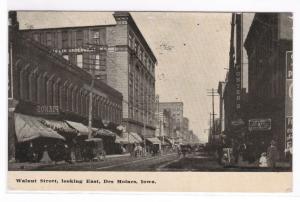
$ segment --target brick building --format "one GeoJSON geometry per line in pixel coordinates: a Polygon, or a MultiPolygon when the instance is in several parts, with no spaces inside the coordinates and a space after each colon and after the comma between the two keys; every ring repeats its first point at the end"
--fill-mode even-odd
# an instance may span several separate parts
{"type": "MultiPolygon", "coordinates": [[[[15,113],[55,120],[63,120],[77,122],[83,125],[87,126],[88,122],[89,99],[92,76],[77,66],[71,63],[55,52],[51,51],[45,46],[29,38],[25,38],[22,34],[19,33],[18,26],[14,13],[9,13],[12,16],[11,21],[9,37],[9,95],[8,99],[9,103],[9,154],[10,158],[14,158],[14,145],[16,141],[15,126],[15,113]]],[[[93,127],[99,128],[103,127],[104,120],[116,127],[122,123],[122,94],[116,90],[99,80],[94,82],[93,95],[93,127]]]]}
{"type": "MultiPolygon", "coordinates": [[[[255,130],[250,131],[249,137],[258,144],[264,141],[267,145],[273,139],[278,142],[278,147],[283,158],[287,140],[285,128],[286,120],[287,116],[286,112],[288,111],[286,101],[288,89],[287,77],[288,79],[287,71],[288,59],[292,58],[293,44],[293,33],[292,29],[293,23],[291,13],[256,13],[244,45],[247,51],[249,62],[249,119],[260,119],[269,120],[270,126],[268,129],[256,127],[255,130]]],[[[290,62],[291,68],[292,70],[292,62],[290,62]]]]}
{"type": "Polygon", "coordinates": [[[155,80],[155,65],[157,61],[154,55],[130,14],[127,12],[115,12],[113,15],[117,24],[109,25],[100,25],[80,27],[73,27],[22,30],[24,36],[29,37],[41,43],[51,49],[52,51],[61,55],[72,63],[92,74],[94,74],[96,79],[100,80],[119,91],[123,94],[123,122],[129,132],[133,132],[147,136],[154,136],[155,129],[154,124],[155,80]]]}

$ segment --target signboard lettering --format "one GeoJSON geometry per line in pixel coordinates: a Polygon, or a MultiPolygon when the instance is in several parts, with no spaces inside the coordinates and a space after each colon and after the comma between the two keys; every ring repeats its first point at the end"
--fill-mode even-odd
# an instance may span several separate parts
{"type": "Polygon", "coordinates": [[[249,132],[250,131],[266,131],[271,130],[271,119],[250,119],[248,125],[249,132]]]}
{"type": "Polygon", "coordinates": [[[43,105],[38,105],[36,108],[36,110],[37,114],[44,115],[58,115],[59,113],[59,106],[55,106],[43,105]]]}
{"type": "Polygon", "coordinates": [[[286,118],[285,125],[285,147],[286,149],[290,149],[292,148],[293,130],[292,132],[293,126],[293,120],[292,113],[293,105],[292,107],[293,101],[293,55],[292,51],[287,51],[286,54],[286,87],[285,106],[285,114],[286,118]]]}

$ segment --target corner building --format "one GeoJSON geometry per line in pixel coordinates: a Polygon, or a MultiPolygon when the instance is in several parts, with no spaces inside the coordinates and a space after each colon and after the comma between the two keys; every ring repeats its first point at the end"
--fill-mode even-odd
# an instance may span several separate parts
{"type": "Polygon", "coordinates": [[[51,49],[52,51],[61,55],[70,62],[90,73],[95,75],[95,78],[109,85],[123,94],[123,124],[127,129],[127,131],[137,133],[143,136],[149,137],[154,136],[155,131],[154,120],[155,84],[155,65],[157,62],[156,58],[131,16],[128,12],[115,12],[113,15],[117,24],[109,25],[100,25],[80,27],[73,27],[22,30],[24,36],[32,38],[51,49]]]}

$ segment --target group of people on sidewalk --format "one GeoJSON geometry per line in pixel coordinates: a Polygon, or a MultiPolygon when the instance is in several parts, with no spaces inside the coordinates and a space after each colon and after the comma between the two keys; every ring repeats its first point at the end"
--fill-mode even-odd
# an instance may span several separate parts
{"type": "Polygon", "coordinates": [[[225,166],[238,166],[242,167],[246,165],[250,165],[254,167],[269,168],[275,168],[280,159],[279,150],[278,150],[276,141],[272,140],[268,146],[262,142],[259,148],[254,146],[251,142],[247,144],[245,143],[240,144],[236,141],[231,141],[231,144],[227,145],[222,144],[217,147],[216,151],[216,155],[219,163],[225,166]]]}

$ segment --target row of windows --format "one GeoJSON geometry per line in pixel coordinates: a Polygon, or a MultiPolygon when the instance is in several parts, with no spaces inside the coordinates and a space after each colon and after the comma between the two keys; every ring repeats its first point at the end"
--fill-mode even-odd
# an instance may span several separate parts
{"type": "MultiPolygon", "coordinates": [[[[19,67],[17,72],[18,88],[18,95],[21,100],[29,101],[36,104],[42,105],[55,106],[59,106],[61,111],[71,112],[87,117],[89,109],[89,99],[90,97],[89,92],[84,89],[81,89],[75,85],[68,81],[64,81],[57,77],[53,75],[49,75],[46,73],[39,72],[38,69],[34,69],[34,70],[27,66],[28,67],[19,67]]],[[[101,96],[93,95],[93,116],[96,118],[100,118],[108,120],[115,123],[120,123],[122,118],[122,110],[121,106],[108,100],[108,99],[101,96]]]]}
{"type": "Polygon", "coordinates": [[[143,64],[148,70],[149,71],[154,74],[154,68],[155,70],[154,64],[150,58],[147,53],[139,42],[134,36],[133,33],[129,33],[129,47],[134,50],[136,54],[140,60],[143,64]]]}
{"type": "Polygon", "coordinates": [[[92,70],[105,71],[106,69],[106,52],[99,52],[101,53],[96,53],[90,54],[92,53],[87,54],[85,53],[81,53],[73,54],[75,53],[69,54],[63,54],[62,56],[67,60],[68,60],[74,64],[76,64],[78,67],[83,68],[86,70],[92,70]]]}
{"type": "Polygon", "coordinates": [[[105,30],[103,29],[99,29],[85,30],[79,29],[81,30],[72,30],[56,31],[58,30],[50,31],[34,32],[32,35],[33,39],[38,42],[50,48],[78,48],[93,45],[104,45],[105,43],[105,30]],[[84,35],[85,37],[85,32],[88,32],[89,37],[85,40],[84,35]]]}

